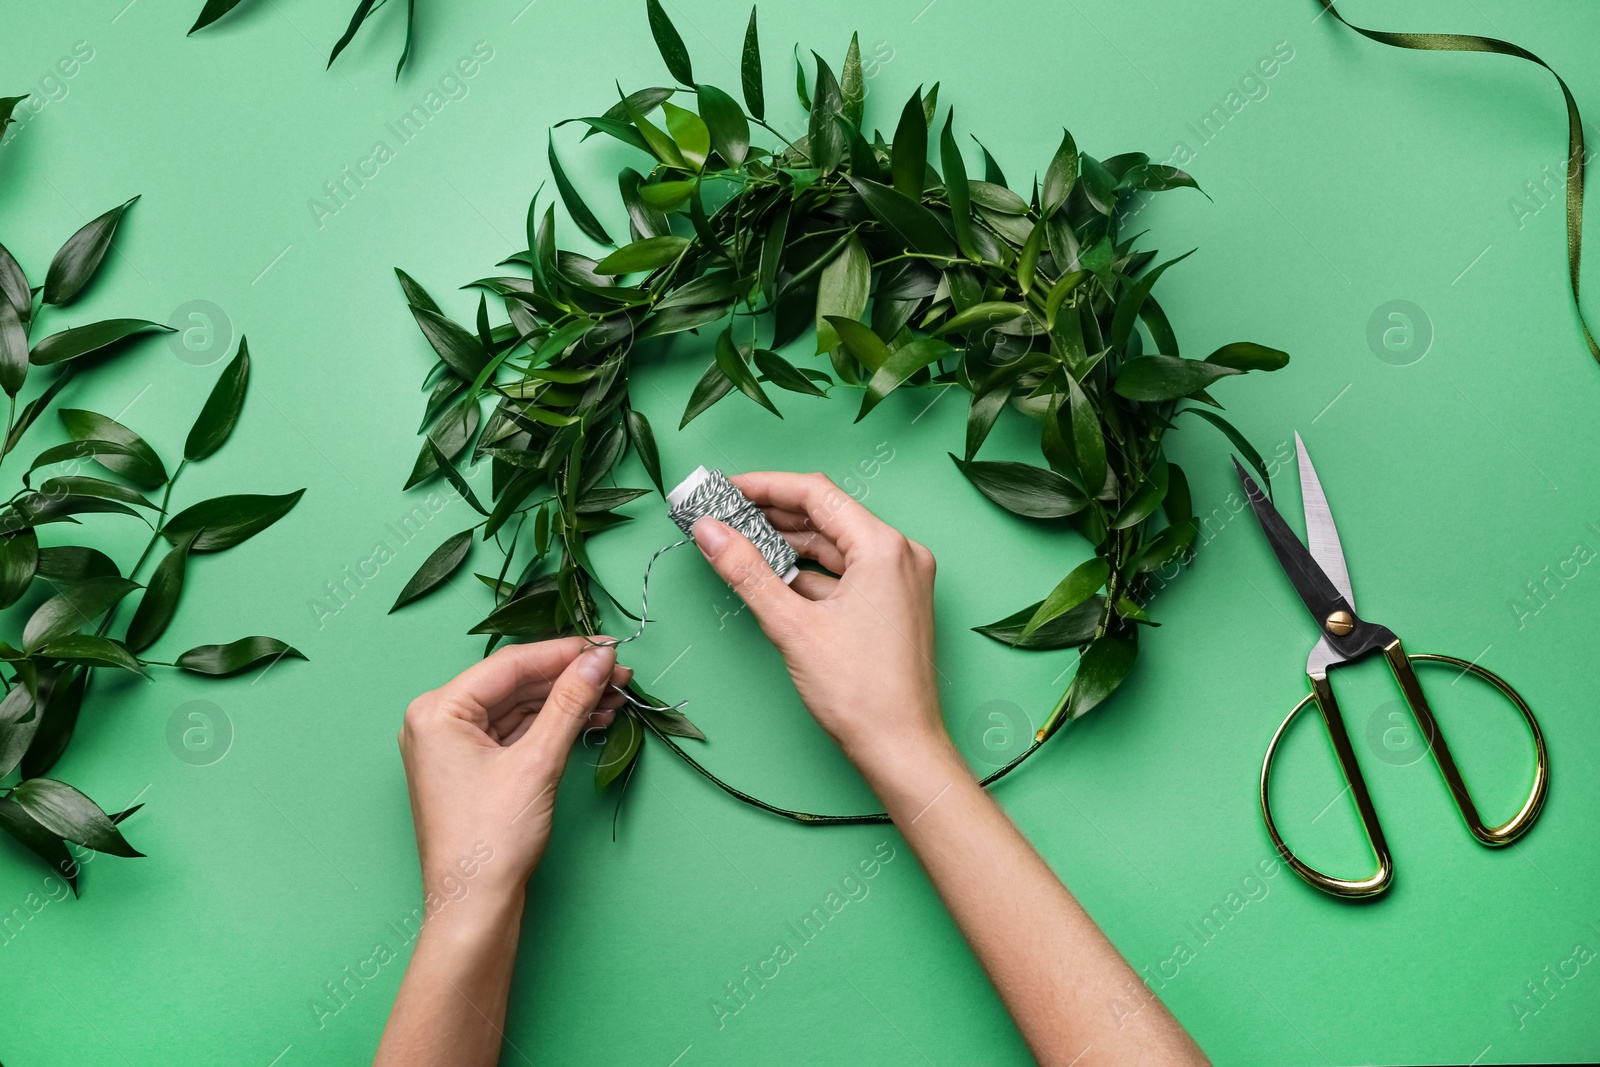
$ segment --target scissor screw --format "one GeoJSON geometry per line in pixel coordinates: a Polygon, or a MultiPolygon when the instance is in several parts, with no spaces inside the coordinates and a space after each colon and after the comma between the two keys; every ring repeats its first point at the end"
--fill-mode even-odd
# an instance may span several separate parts
{"type": "Polygon", "coordinates": [[[1350,633],[1354,626],[1354,617],[1348,612],[1341,610],[1328,615],[1324,626],[1331,633],[1337,636],[1342,636],[1350,633]]]}

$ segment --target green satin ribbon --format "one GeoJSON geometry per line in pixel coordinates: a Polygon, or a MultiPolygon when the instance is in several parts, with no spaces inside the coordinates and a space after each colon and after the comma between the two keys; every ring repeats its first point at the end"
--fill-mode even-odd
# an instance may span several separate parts
{"type": "Polygon", "coordinates": [[[1561,88],[1567,109],[1569,148],[1566,187],[1567,254],[1571,292],[1580,327],[1592,357],[1600,362],[1600,351],[1584,317],[1579,297],[1579,286],[1582,233],[1583,183],[1585,146],[1580,113],[1568,86],[1556,71],[1536,55],[1510,42],[1481,36],[1441,33],[1401,33],[1371,30],[1352,24],[1336,10],[1335,0],[1317,0],[1325,11],[1349,28],[1372,40],[1395,47],[1414,50],[1485,52],[1511,56],[1532,62],[1550,72],[1561,88]]]}

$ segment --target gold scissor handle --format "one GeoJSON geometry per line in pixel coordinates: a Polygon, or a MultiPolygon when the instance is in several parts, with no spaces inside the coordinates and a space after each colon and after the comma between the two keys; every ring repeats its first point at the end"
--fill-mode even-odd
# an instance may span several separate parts
{"type": "MultiPolygon", "coordinates": [[[[1529,828],[1542,807],[1548,790],[1548,757],[1542,733],[1535,717],[1517,692],[1498,675],[1471,662],[1440,654],[1406,654],[1398,637],[1382,650],[1424,735],[1431,739],[1430,750],[1473,837],[1485,845],[1497,847],[1509,844],[1529,828]],[[1500,827],[1485,827],[1412,667],[1414,661],[1445,663],[1477,676],[1491,684],[1518,708],[1530,729],[1535,747],[1535,778],[1529,794],[1518,813],[1500,827]]],[[[1384,892],[1392,882],[1393,866],[1383,834],[1329,681],[1326,676],[1312,677],[1312,693],[1295,706],[1279,726],[1267,748],[1260,781],[1260,800],[1267,831],[1280,855],[1301,878],[1322,891],[1345,898],[1371,897],[1384,892]],[[1270,770],[1278,745],[1297,714],[1312,701],[1317,704],[1378,865],[1374,874],[1362,879],[1336,878],[1316,870],[1295,856],[1280,836],[1271,814],[1269,796],[1270,770]]]]}

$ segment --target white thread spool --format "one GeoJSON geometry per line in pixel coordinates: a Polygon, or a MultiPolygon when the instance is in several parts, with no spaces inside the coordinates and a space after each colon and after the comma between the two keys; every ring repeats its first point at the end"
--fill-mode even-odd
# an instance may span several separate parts
{"type": "MultiPolygon", "coordinates": [[[[709,515],[739,530],[761,549],[764,557],[776,573],[782,566],[781,579],[789,584],[800,572],[786,539],[772,527],[763,513],[723,476],[714,480],[713,472],[700,465],[667,495],[667,502],[673,519],[686,534],[692,535],[692,525],[697,519],[709,515]],[[719,508],[698,509],[687,514],[684,507],[696,497],[696,490],[717,479],[730,490],[744,503],[739,509],[719,508]]],[[[724,496],[710,501],[715,504],[727,504],[724,496]]]]}

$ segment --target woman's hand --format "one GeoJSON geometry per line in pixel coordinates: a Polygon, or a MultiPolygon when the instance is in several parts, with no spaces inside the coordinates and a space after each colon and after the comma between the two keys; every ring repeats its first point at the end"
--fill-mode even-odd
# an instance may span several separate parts
{"type": "Polygon", "coordinates": [[[692,528],[697,544],[715,569],[749,605],[765,633],[781,652],[803,701],[819,723],[864,772],[896,757],[950,748],[939,707],[934,642],[933,595],[935,564],[931,551],[882,522],[823,475],[767,472],[741,475],[731,479],[804,558],[815,560],[839,578],[804,571],[786,586],[747,539],[716,519],[702,518],[692,528]]]}
{"type": "Polygon", "coordinates": [[[467,890],[470,895],[486,890],[499,899],[520,894],[545,849],[551,829],[556,789],[574,741],[584,729],[607,726],[622,698],[609,685],[626,685],[632,671],[617,666],[614,647],[595,647],[578,637],[505,647],[436,690],[421,695],[408,707],[399,737],[410,793],[425,892],[455,899],[467,870],[473,871],[467,890]]]}

